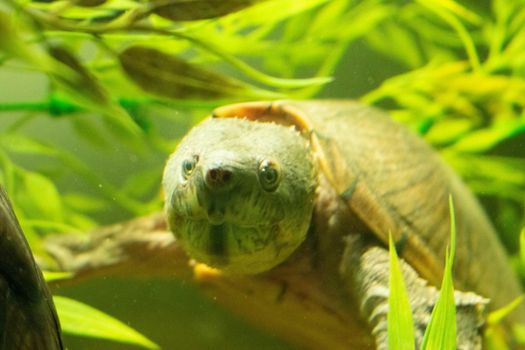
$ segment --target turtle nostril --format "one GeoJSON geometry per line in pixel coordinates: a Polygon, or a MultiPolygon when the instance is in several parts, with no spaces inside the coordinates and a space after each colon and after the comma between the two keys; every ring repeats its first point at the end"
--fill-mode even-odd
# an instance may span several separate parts
{"type": "Polygon", "coordinates": [[[215,187],[219,187],[228,184],[231,180],[233,175],[231,171],[221,168],[212,168],[207,171],[206,176],[206,183],[210,186],[215,187]]]}
{"type": "Polygon", "coordinates": [[[229,171],[226,170],[222,172],[222,181],[226,183],[229,182],[232,176],[232,173],[229,171]]]}
{"type": "Polygon", "coordinates": [[[215,169],[212,169],[208,171],[207,178],[210,182],[216,182],[218,180],[219,176],[219,170],[215,169]]]}

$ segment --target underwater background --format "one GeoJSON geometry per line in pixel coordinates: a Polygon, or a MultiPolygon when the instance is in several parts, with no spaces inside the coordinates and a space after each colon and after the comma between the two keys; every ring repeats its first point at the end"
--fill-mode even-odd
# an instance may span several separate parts
{"type": "MultiPolygon", "coordinates": [[[[357,99],[384,109],[432,144],[478,195],[501,236],[516,270],[523,276],[525,271],[519,256],[519,235],[525,215],[525,1],[466,1],[293,0],[241,1],[188,1],[184,7],[178,1],[86,0],[33,1],[7,0],[0,5],[0,183],[6,187],[34,253],[45,262],[43,242],[49,234],[81,232],[162,210],[160,183],[164,162],[183,135],[216,106],[237,101],[289,98],[330,98],[357,99]]],[[[54,284],[53,293],[80,301],[122,321],[164,349],[288,349],[292,347],[276,337],[246,323],[209,299],[191,284],[164,278],[118,278],[54,284]]],[[[140,349],[139,345],[112,341],[108,335],[70,326],[62,319],[68,349],[140,349]]]]}

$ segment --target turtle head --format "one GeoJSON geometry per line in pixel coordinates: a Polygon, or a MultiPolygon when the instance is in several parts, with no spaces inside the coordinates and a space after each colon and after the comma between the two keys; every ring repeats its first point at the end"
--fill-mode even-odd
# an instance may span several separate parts
{"type": "Polygon", "coordinates": [[[182,141],[167,162],[163,177],[168,225],[188,254],[196,260],[229,272],[250,274],[266,271],[285,260],[304,240],[311,220],[316,182],[313,158],[307,140],[291,127],[234,118],[208,119],[193,129],[182,141]]]}

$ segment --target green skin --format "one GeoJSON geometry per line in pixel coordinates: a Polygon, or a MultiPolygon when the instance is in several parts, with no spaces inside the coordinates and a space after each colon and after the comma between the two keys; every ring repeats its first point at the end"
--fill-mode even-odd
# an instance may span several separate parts
{"type": "Polygon", "coordinates": [[[268,123],[261,123],[233,118],[220,119],[208,119],[193,129],[183,140],[167,162],[163,178],[168,225],[189,256],[198,261],[231,273],[254,274],[268,270],[285,260],[305,239],[313,210],[316,182],[314,162],[307,140],[292,128],[268,123]]]}

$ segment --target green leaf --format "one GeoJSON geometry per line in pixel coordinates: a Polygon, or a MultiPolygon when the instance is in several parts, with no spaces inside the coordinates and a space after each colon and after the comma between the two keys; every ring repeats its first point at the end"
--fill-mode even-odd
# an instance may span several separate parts
{"type": "MultiPolygon", "coordinates": [[[[56,233],[61,232],[68,232],[72,233],[73,232],[82,233],[79,226],[74,226],[70,224],[61,222],[57,220],[40,220],[24,219],[23,222],[24,229],[30,228],[34,229],[45,230],[48,232],[56,233]]],[[[68,216],[68,221],[71,221],[68,216]]]]}
{"type": "Polygon", "coordinates": [[[453,0],[431,0],[433,3],[446,9],[455,15],[472,23],[477,24],[482,23],[483,19],[478,15],[474,12],[465,7],[458,2],[453,0]]]}
{"type": "MultiPolygon", "coordinates": [[[[95,227],[100,225],[92,218],[86,215],[81,214],[78,212],[71,210],[69,210],[67,214],[68,220],[71,223],[69,224],[73,226],[78,230],[82,230],[80,231],[85,232],[95,227]]],[[[107,212],[107,205],[105,211],[107,212]]],[[[69,231],[71,232],[75,232],[74,229],[73,231],[69,231]]]]}
{"type": "Polygon", "coordinates": [[[452,271],[456,245],[456,237],[455,216],[452,195],[449,199],[450,212],[451,234],[450,249],[447,249],[447,253],[444,274],[440,294],[431,315],[431,318],[424,335],[421,349],[426,350],[432,350],[436,349],[447,350],[456,350],[456,315],[452,271]]]}
{"type": "Polygon", "coordinates": [[[502,307],[491,312],[487,317],[487,323],[490,327],[499,323],[508,315],[520,305],[525,299],[525,295],[521,295],[506,305],[502,307]]]}
{"type": "MultiPolygon", "coordinates": [[[[515,345],[521,345],[521,346],[525,345],[525,325],[523,324],[514,324],[513,327],[513,331],[515,343],[515,345]]],[[[502,348],[495,348],[493,349],[499,350],[502,348]]],[[[517,347],[518,349],[521,347],[517,347]]]]}
{"type": "Polygon", "coordinates": [[[79,61],[77,57],[64,48],[56,46],[48,48],[51,59],[49,59],[49,73],[55,82],[62,88],[62,92],[72,99],[77,104],[88,109],[100,112],[108,123],[112,126],[113,132],[119,132],[127,136],[132,135],[136,136],[141,134],[141,130],[123,108],[112,101],[108,93],[93,74],[79,61]]]}
{"type": "MultiPolygon", "coordinates": [[[[417,3],[427,8],[432,12],[433,12],[452,28],[456,31],[457,36],[461,39],[473,70],[479,70],[480,66],[480,61],[473,38],[463,23],[458,17],[458,11],[453,12],[449,12],[447,8],[442,7],[444,1],[439,1],[417,0],[417,3]]],[[[452,2],[449,1],[444,2],[448,5],[452,2]]]]}
{"type": "Polygon", "coordinates": [[[92,102],[104,105],[109,103],[109,99],[107,93],[95,77],[79,60],[74,54],[64,47],[58,46],[52,46],[48,48],[49,54],[53,57],[56,62],[55,67],[55,76],[61,83],[66,85],[77,93],[92,100],[92,102]]]}
{"type": "Polygon", "coordinates": [[[47,271],[43,271],[44,279],[48,282],[67,279],[73,277],[73,273],[69,272],[57,272],[47,271]]]}
{"type": "Polygon", "coordinates": [[[87,212],[96,212],[102,210],[108,206],[108,202],[101,198],[85,194],[72,192],[65,195],[63,197],[64,202],[72,208],[80,212],[86,213],[87,212]]]}
{"type": "Polygon", "coordinates": [[[520,235],[520,248],[519,250],[521,262],[522,266],[525,266],[525,227],[523,228],[522,229],[520,235]]]}
{"type": "Polygon", "coordinates": [[[105,0],[75,0],[71,2],[78,6],[85,7],[94,7],[99,6],[105,3],[107,1],[105,0]]]}
{"type": "Polygon", "coordinates": [[[466,181],[471,188],[483,195],[491,194],[504,198],[511,198],[522,203],[525,193],[525,159],[517,157],[513,158],[488,155],[464,154],[459,154],[449,151],[442,153],[445,158],[466,181]]]}
{"type": "Polygon", "coordinates": [[[519,134],[525,133],[525,122],[523,121],[517,120],[498,125],[488,128],[472,132],[463,138],[454,145],[454,149],[459,152],[483,153],[489,151],[503,141],[507,140],[519,134]]]}
{"type": "Polygon", "coordinates": [[[389,308],[387,321],[388,323],[388,348],[392,350],[413,350],[415,347],[414,326],[412,318],[412,312],[400,267],[398,258],[391,234],[390,233],[389,238],[390,272],[389,285],[389,308]]]}
{"type": "Polygon", "coordinates": [[[439,145],[448,144],[455,141],[459,139],[471,130],[473,122],[465,118],[455,118],[457,119],[452,119],[439,123],[433,125],[425,135],[425,140],[434,145],[439,145]]]}
{"type": "MultiPolygon", "coordinates": [[[[206,50],[220,58],[234,67],[247,76],[269,86],[291,89],[322,85],[326,84],[332,81],[333,77],[322,76],[310,78],[292,79],[274,77],[256,69],[251,66],[244,61],[225,51],[217,45],[213,45],[197,39],[179,34],[181,36],[206,50]]],[[[263,90],[258,92],[261,94],[268,94],[268,92],[263,90]]]]}
{"type": "Polygon", "coordinates": [[[110,143],[105,135],[99,130],[97,130],[98,126],[93,119],[79,114],[76,118],[72,118],[70,122],[76,133],[79,137],[88,141],[92,145],[101,149],[107,149],[110,147],[110,143]]]}
{"type": "MultiPolygon", "coordinates": [[[[264,92],[234,79],[189,63],[177,57],[152,48],[136,46],[127,48],[118,55],[122,68],[131,79],[144,90],[150,93],[165,97],[177,99],[188,98],[221,98],[231,96],[261,96],[264,92]]],[[[272,94],[266,91],[268,97],[272,94]]]]}
{"type": "Polygon", "coordinates": [[[44,144],[31,138],[25,136],[20,134],[14,133],[6,133],[1,135],[0,139],[1,145],[10,151],[15,152],[21,154],[32,154],[36,155],[45,156],[55,157],[57,154],[57,150],[50,146],[44,144]]]}
{"type": "Polygon", "coordinates": [[[417,67],[421,65],[423,61],[421,51],[414,37],[415,34],[408,29],[401,26],[397,23],[386,23],[375,30],[373,30],[367,37],[368,41],[372,47],[385,53],[410,67],[417,67]],[[394,41],[397,45],[391,45],[394,41]]]}
{"type": "Polygon", "coordinates": [[[272,1],[266,1],[247,9],[241,13],[227,17],[224,22],[236,23],[241,27],[255,27],[270,23],[276,23],[293,17],[298,15],[302,12],[308,11],[325,3],[330,2],[329,0],[303,0],[299,1],[295,0],[274,0],[272,1]]]}
{"type": "Polygon", "coordinates": [[[154,0],[149,2],[152,4],[152,11],[160,16],[173,21],[188,21],[213,18],[223,16],[243,9],[261,0],[154,0]]]}
{"type": "Polygon", "coordinates": [[[150,193],[160,185],[161,181],[161,171],[158,169],[148,169],[134,174],[128,178],[121,190],[135,197],[141,197],[146,195],[150,193]]]}
{"type": "Polygon", "coordinates": [[[47,178],[35,172],[23,172],[23,184],[25,188],[25,191],[20,193],[18,200],[23,206],[27,210],[34,216],[52,221],[62,221],[63,215],[61,197],[55,185],[47,178]]]}
{"type": "Polygon", "coordinates": [[[4,52],[14,56],[20,56],[18,57],[28,58],[29,54],[28,50],[24,46],[17,29],[16,23],[12,17],[16,17],[12,14],[10,15],[4,11],[0,11],[0,53],[4,52]]]}
{"type": "Polygon", "coordinates": [[[148,349],[160,349],[157,345],[135,330],[114,318],[90,306],[68,298],[58,296],[54,296],[54,300],[58,315],[62,325],[63,331],[70,334],[88,337],[100,338],[110,340],[131,344],[138,345],[148,349]]]}

